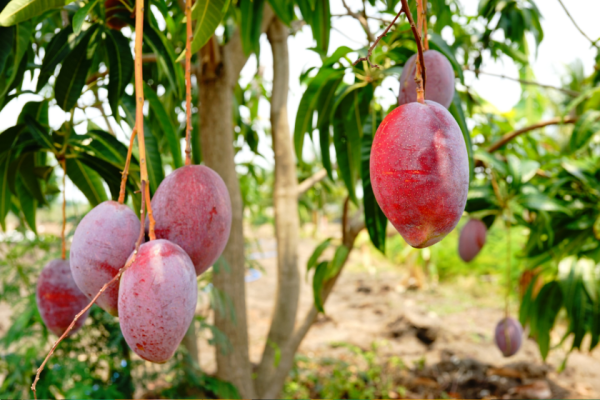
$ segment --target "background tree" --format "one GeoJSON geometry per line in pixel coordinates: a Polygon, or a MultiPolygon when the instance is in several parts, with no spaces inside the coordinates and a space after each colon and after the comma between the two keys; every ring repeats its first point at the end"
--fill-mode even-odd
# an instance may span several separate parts
{"type": "MultiPolygon", "coordinates": [[[[396,79],[416,46],[407,18],[401,16],[376,46],[371,47],[400,9],[400,1],[368,0],[357,10],[342,2],[348,13],[335,17],[357,19],[365,34],[364,47],[330,49],[331,14],[329,1],[197,0],[193,7],[194,31],[192,50],[195,79],[191,92],[198,110],[193,114],[192,162],[202,162],[223,177],[232,199],[233,218],[231,236],[220,260],[200,283],[213,282],[214,327],[200,319],[194,326],[214,331],[218,381],[177,372],[181,382],[203,383],[217,395],[227,396],[232,388],[220,381],[231,382],[243,397],[277,397],[290,370],[298,347],[323,307],[351,252],[358,233],[365,227],[374,246],[385,253],[387,221],[374,199],[369,174],[370,147],[377,127],[390,109],[376,93],[386,79],[396,79]],[[249,356],[245,294],[244,209],[252,211],[258,203],[256,193],[266,186],[261,168],[246,162],[247,176],[239,176],[234,158],[244,145],[258,156],[259,135],[255,125],[260,97],[271,100],[270,130],[275,160],[274,178],[270,182],[278,250],[278,288],[269,336],[254,379],[249,356]],[[297,316],[300,281],[297,244],[299,216],[337,190],[326,202],[336,203],[342,214],[342,240],[326,240],[315,249],[305,269],[313,273],[314,306],[306,316],[297,316]],[[287,115],[289,72],[288,35],[304,24],[310,26],[322,64],[298,77],[306,87],[291,130],[287,115]],[[272,91],[265,90],[260,73],[244,88],[239,75],[252,54],[259,54],[261,36],[266,33],[274,59],[272,91]],[[325,261],[322,256],[326,247],[335,246],[333,259],[325,261]]],[[[549,333],[561,308],[566,308],[576,349],[587,332],[592,336],[591,348],[598,344],[600,315],[599,280],[576,271],[598,261],[594,184],[597,179],[597,146],[593,138],[598,129],[598,71],[589,77],[575,76],[558,90],[537,86],[529,64],[528,35],[538,44],[543,40],[539,11],[533,1],[481,0],[477,16],[464,16],[459,1],[426,1],[429,46],[449,58],[457,78],[457,92],[449,109],[462,130],[469,153],[472,177],[467,212],[490,225],[500,216],[505,224],[526,226],[530,232],[523,254],[526,268],[544,267],[545,285],[538,295],[529,288],[521,305],[521,322],[528,322],[544,356],[549,350],[549,333]],[[485,101],[464,84],[464,69],[480,73],[487,56],[493,59],[510,58],[521,67],[522,99],[511,116],[489,111],[485,101]],[[540,135],[535,129],[559,124],[556,136],[540,135]],[[452,33],[452,45],[441,38],[442,29],[452,33]],[[554,93],[551,101],[543,94],[554,93]]],[[[131,132],[135,123],[135,100],[133,96],[133,4],[126,2],[50,2],[16,0],[0,2],[0,107],[24,94],[35,93],[40,99],[24,105],[16,125],[0,133],[0,223],[10,211],[35,233],[37,210],[50,204],[57,192],[55,160],[66,159],[68,177],[94,206],[110,197],[116,200],[127,150],[119,131],[131,132]],[[48,112],[55,105],[71,115],[57,131],[50,127],[48,112]],[[87,113],[97,108],[107,120],[108,132],[91,123],[87,113]],[[36,91],[23,90],[25,78],[37,74],[36,91]]],[[[167,172],[183,165],[181,139],[185,136],[184,71],[180,63],[185,42],[184,2],[149,0],[144,8],[144,95],[148,104],[144,125],[150,190],[153,194],[167,172]]],[[[3,340],[6,347],[32,339],[37,345],[16,350],[5,365],[26,375],[2,384],[7,393],[18,393],[43,354],[46,335],[29,295],[22,305],[24,311],[3,340]],[[18,363],[19,351],[30,352],[26,366],[18,363]]],[[[103,343],[107,358],[116,360],[128,351],[113,321],[96,309],[92,314],[95,324],[118,336],[103,343]]],[[[139,153],[135,149],[126,193],[135,211],[139,209],[139,153]]],[[[111,393],[81,390],[82,385],[61,385],[61,393],[103,397],[111,393]]],[[[193,363],[198,361],[193,328],[184,342],[193,363]]],[[[40,385],[40,394],[58,384],[47,372],[40,385]]],[[[6,272],[16,280],[3,290],[17,298],[19,286],[13,272],[6,272]]],[[[183,352],[171,365],[178,372],[185,357],[183,352]]],[[[128,377],[121,395],[131,397],[131,384],[128,377]]],[[[101,381],[92,369],[81,380],[101,381]]],[[[90,327],[79,334],[82,342],[95,331],[90,327]]],[[[413,16],[417,14],[416,2],[409,2],[413,16]]]]}

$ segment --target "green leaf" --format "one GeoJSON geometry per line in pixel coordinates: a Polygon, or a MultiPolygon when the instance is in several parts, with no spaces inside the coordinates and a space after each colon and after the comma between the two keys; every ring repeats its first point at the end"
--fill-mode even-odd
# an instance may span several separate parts
{"type": "Polygon", "coordinates": [[[261,25],[263,16],[264,0],[240,0],[240,8],[242,16],[240,30],[241,31],[242,45],[244,52],[247,55],[254,53],[258,55],[260,52],[260,46],[259,42],[261,34],[261,25]]]}
{"type": "Polygon", "coordinates": [[[119,101],[125,91],[127,84],[129,84],[132,78],[134,69],[134,63],[129,44],[129,40],[125,38],[121,32],[111,29],[106,29],[105,34],[106,50],[109,60],[109,70],[108,97],[108,101],[112,111],[112,115],[119,120],[119,111],[118,109],[119,101]]]}
{"type": "MultiPolygon", "coordinates": [[[[164,172],[156,138],[152,133],[150,126],[147,122],[146,118],[144,118],[144,136],[145,140],[148,175],[151,193],[154,193],[164,178],[164,172]]],[[[133,130],[135,123],[135,99],[131,96],[125,95],[122,99],[123,107],[127,116],[128,123],[133,130]]]]}
{"type": "Polygon", "coordinates": [[[534,210],[552,211],[566,213],[564,214],[570,215],[571,214],[570,210],[557,201],[550,198],[542,194],[529,194],[527,195],[521,195],[516,198],[517,202],[526,208],[534,210]]]}
{"type": "Polygon", "coordinates": [[[4,67],[9,56],[12,52],[12,46],[14,42],[14,37],[15,29],[12,27],[0,27],[0,74],[4,69],[4,67]]]}
{"type": "Polygon", "coordinates": [[[4,9],[0,14],[0,26],[11,26],[38,16],[49,10],[63,7],[65,5],[71,2],[70,0],[12,0],[4,9]]]}
{"type": "Polygon", "coordinates": [[[455,57],[452,49],[445,41],[441,36],[434,32],[428,32],[429,39],[429,43],[431,48],[436,50],[443,54],[450,62],[454,70],[457,74],[460,80],[460,81],[464,83],[464,78],[463,71],[462,67],[455,57]]]}
{"type": "Polygon", "coordinates": [[[579,118],[574,127],[570,140],[569,145],[571,152],[575,152],[584,146],[594,134],[600,132],[600,111],[596,110],[588,110],[579,118]]]}
{"type": "Polygon", "coordinates": [[[324,56],[328,53],[331,28],[331,17],[329,0],[323,0],[316,2],[312,16],[309,23],[311,27],[313,35],[317,43],[317,50],[324,56]]]}
{"type": "Polygon", "coordinates": [[[483,150],[479,150],[474,153],[474,158],[480,160],[485,164],[503,177],[506,177],[507,173],[508,173],[506,164],[501,161],[493,155],[483,150]]]}
{"type": "Polygon", "coordinates": [[[332,240],[332,238],[327,238],[329,239],[326,239],[317,246],[310,257],[307,263],[307,267],[306,272],[308,277],[308,272],[313,268],[317,267],[317,262],[319,258],[326,249],[330,244],[332,240]]]}
{"type": "Polygon", "coordinates": [[[330,123],[331,111],[333,108],[336,90],[344,78],[340,76],[336,79],[328,80],[324,85],[319,96],[316,108],[318,115],[317,125],[319,132],[319,141],[323,166],[326,170],[329,177],[333,180],[332,168],[330,150],[330,123]]]}
{"type": "Polygon", "coordinates": [[[72,22],[74,34],[79,34],[86,17],[96,4],[100,0],[90,0],[86,5],[82,7],[74,14],[72,22]]]}
{"type": "Polygon", "coordinates": [[[32,136],[37,143],[43,148],[49,150],[53,152],[57,150],[54,145],[50,137],[46,128],[42,126],[34,119],[29,115],[25,115],[24,118],[27,125],[32,136]]]}
{"type": "Polygon", "coordinates": [[[37,102],[33,101],[26,103],[23,107],[19,116],[17,120],[17,124],[22,124],[26,122],[27,115],[37,122],[43,126],[49,126],[49,120],[48,116],[49,106],[47,100],[37,102]]]}
{"type": "Polygon", "coordinates": [[[88,53],[90,41],[97,31],[98,25],[92,25],[84,34],[80,41],[64,60],[55,84],[55,96],[57,103],[64,111],[68,112],[76,105],[79,98],[85,85],[88,71],[92,63],[92,59],[88,53]]]}
{"type": "MultiPolygon", "coordinates": [[[[197,21],[191,45],[192,54],[197,53],[208,41],[213,34],[223,18],[229,5],[229,0],[199,0],[193,5],[192,12],[192,19],[197,21]]],[[[178,58],[177,62],[183,59],[185,55],[185,49],[178,58]]]]}
{"type": "Polygon", "coordinates": [[[69,25],[64,28],[51,39],[47,47],[40,71],[40,73],[36,87],[36,92],[39,92],[43,86],[47,83],[50,77],[54,72],[58,64],[63,61],[71,49],[71,44],[75,41],[70,41],[69,38],[73,33],[73,29],[72,25],[69,25]]]}
{"type": "Polygon", "coordinates": [[[336,49],[332,55],[326,58],[323,62],[323,67],[331,67],[342,58],[346,56],[346,55],[350,53],[355,52],[356,51],[346,46],[341,46],[336,49]]]}
{"type": "Polygon", "coordinates": [[[17,178],[16,183],[16,187],[17,197],[19,201],[20,208],[23,213],[25,220],[27,224],[33,232],[37,234],[36,225],[36,216],[37,202],[29,191],[21,178],[17,178]]]}
{"type": "Polygon", "coordinates": [[[450,104],[449,111],[457,122],[462,132],[466,147],[468,156],[469,164],[469,181],[472,182],[474,175],[474,162],[473,147],[471,138],[470,133],[467,126],[465,116],[463,111],[462,102],[457,92],[455,91],[452,103],[450,104]]]}
{"type": "Polygon", "coordinates": [[[93,207],[94,207],[108,199],[101,178],[99,174],[83,164],[81,160],[70,158],[66,158],[67,175],[69,178],[85,196],[93,207]]]}
{"type": "Polygon", "coordinates": [[[165,109],[157,94],[144,82],[144,92],[145,98],[149,101],[150,107],[159,122],[160,128],[166,137],[173,159],[173,166],[175,169],[180,167],[183,165],[182,160],[180,144],[175,126],[174,126],[165,109]]]}
{"type": "Polygon", "coordinates": [[[563,294],[559,282],[552,281],[543,286],[535,300],[535,313],[537,322],[536,325],[537,340],[541,355],[545,361],[550,347],[550,333],[555,323],[557,315],[563,305],[563,294]]]}
{"type": "Polygon", "coordinates": [[[9,150],[11,150],[14,144],[20,135],[24,131],[26,126],[23,124],[19,124],[5,130],[4,132],[0,133],[0,155],[9,150]]]}
{"type": "Polygon", "coordinates": [[[269,0],[269,3],[273,9],[275,13],[285,24],[289,26],[291,22],[294,18],[294,0],[269,0]]]}
{"type": "Polygon", "coordinates": [[[178,73],[179,69],[175,62],[175,58],[170,47],[165,44],[166,40],[162,33],[147,23],[144,23],[144,35],[145,43],[147,43],[158,57],[157,63],[161,68],[163,73],[165,73],[171,85],[179,97],[183,97],[182,81],[178,73]]]}
{"type": "Polygon", "coordinates": [[[10,76],[6,76],[7,79],[0,80],[0,104],[2,104],[2,99],[8,92],[12,84],[19,72],[19,67],[29,48],[33,30],[33,25],[29,22],[25,22],[15,26],[15,45],[12,70],[10,76]]]}
{"type": "Polygon", "coordinates": [[[350,87],[337,99],[333,116],[334,146],[335,146],[338,165],[342,178],[348,190],[350,198],[355,204],[358,204],[355,191],[355,182],[359,177],[361,166],[361,139],[363,135],[363,125],[369,111],[369,105],[373,95],[373,86],[366,83],[356,84],[350,87]]]}
{"type": "Polygon", "coordinates": [[[11,155],[13,151],[9,150],[0,155],[0,224],[5,232],[6,230],[5,219],[8,212],[10,208],[11,200],[11,193],[9,187],[9,169],[11,162],[11,155]]]}
{"type": "Polygon", "coordinates": [[[25,186],[30,194],[39,204],[47,204],[41,188],[40,183],[37,176],[35,172],[35,153],[27,153],[21,156],[21,161],[19,171],[22,182],[25,186]]]}
{"type": "MultiPolygon", "coordinates": [[[[310,82],[301,99],[296,116],[294,131],[294,142],[297,159],[302,161],[302,153],[305,134],[312,132],[313,125],[312,125],[314,113],[317,109],[317,106],[321,100],[321,95],[326,89],[333,90],[333,95],[337,86],[330,82],[339,82],[343,78],[344,70],[336,70],[329,68],[321,68],[317,74],[310,82]]],[[[330,114],[321,112],[321,113],[322,119],[330,114]]],[[[328,97],[332,94],[330,90],[325,96],[328,97]]],[[[320,123],[324,123],[323,119],[320,123]]]]}
{"type": "Polygon", "coordinates": [[[324,310],[322,300],[322,291],[323,285],[326,280],[326,278],[328,271],[328,261],[323,261],[317,265],[313,279],[313,292],[315,307],[318,311],[324,313],[324,310]]]}
{"type": "Polygon", "coordinates": [[[121,172],[120,168],[116,167],[112,164],[100,158],[84,153],[77,154],[77,159],[84,163],[88,167],[100,175],[101,178],[105,181],[109,188],[112,199],[116,201],[119,197],[121,180],[121,172]]]}
{"type": "MultiPolygon", "coordinates": [[[[94,139],[91,142],[86,144],[85,149],[87,151],[92,151],[95,155],[120,168],[124,167],[128,149],[126,145],[121,142],[109,133],[101,130],[91,130],[85,135],[75,135],[74,138],[84,140],[90,138],[94,139]]],[[[131,167],[139,167],[139,164],[135,156],[132,155],[130,169],[130,173],[136,169],[131,167]]]]}
{"type": "Polygon", "coordinates": [[[349,253],[349,249],[344,245],[340,245],[336,250],[334,257],[330,262],[326,277],[327,281],[332,278],[339,273],[347,258],[349,253]]]}
{"type": "MultiPolygon", "coordinates": [[[[372,132],[365,131],[362,140],[362,149],[361,174],[363,189],[363,199],[365,218],[365,224],[371,241],[376,248],[385,254],[386,229],[387,225],[387,218],[379,206],[375,198],[372,187],[370,176],[370,158],[373,136],[372,132]]],[[[371,121],[373,125],[377,121],[371,121]]]]}

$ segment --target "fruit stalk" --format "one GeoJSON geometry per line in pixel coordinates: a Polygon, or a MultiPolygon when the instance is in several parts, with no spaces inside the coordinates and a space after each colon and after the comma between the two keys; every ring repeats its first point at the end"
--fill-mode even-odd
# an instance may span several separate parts
{"type": "Polygon", "coordinates": [[[65,237],[66,225],[66,159],[63,158],[60,162],[63,169],[63,192],[62,215],[62,223],[61,242],[62,246],[61,253],[61,257],[64,261],[66,258],[66,241],[65,237]]]}
{"type": "Polygon", "coordinates": [[[191,117],[191,102],[192,98],[191,89],[191,50],[192,28],[192,16],[191,12],[193,0],[186,0],[185,8],[186,20],[186,43],[185,66],[186,94],[186,146],[185,151],[186,155],[185,164],[186,166],[191,164],[191,151],[190,138],[192,126],[191,117]]]}
{"type": "MultiPolygon", "coordinates": [[[[146,181],[146,186],[142,186],[141,195],[146,197],[146,205],[148,209],[148,216],[150,220],[150,228],[149,235],[151,240],[155,240],[153,215],[151,210],[150,195],[148,188],[148,176],[146,154],[144,135],[144,122],[143,107],[144,103],[143,84],[143,73],[142,68],[143,58],[142,54],[143,38],[144,8],[144,1],[136,1],[136,13],[135,30],[136,34],[135,41],[135,83],[136,113],[135,128],[137,132],[140,162],[140,176],[142,184],[146,181]]],[[[143,218],[142,225],[144,225],[143,218]]]]}
{"type": "Polygon", "coordinates": [[[423,32],[422,30],[423,43],[425,51],[430,49],[429,48],[428,39],[427,18],[427,0],[422,0],[423,4],[423,9],[422,13],[423,21],[423,32]]]}
{"type": "MultiPolygon", "coordinates": [[[[130,267],[135,260],[140,246],[144,239],[144,226],[143,222],[140,226],[140,231],[138,239],[136,243],[135,248],[131,257],[122,269],[121,268],[115,276],[101,288],[88,305],[77,314],[67,329],[54,344],[42,363],[36,372],[36,376],[32,385],[31,388],[34,394],[34,398],[37,399],[36,385],[40,378],[40,375],[49,359],[53,355],[55,350],[63,339],[67,337],[75,325],[78,319],[90,309],[91,307],[104,292],[109,287],[120,279],[121,275],[130,267]]],[[[142,221],[144,220],[145,200],[144,192],[146,188],[146,181],[141,181],[141,204],[140,217],[142,221]]]]}
{"type": "Polygon", "coordinates": [[[122,175],[120,190],[118,201],[120,204],[124,204],[126,185],[132,152],[133,146],[137,132],[137,130],[134,126],[134,128],[131,135],[126,161],[122,175]]]}

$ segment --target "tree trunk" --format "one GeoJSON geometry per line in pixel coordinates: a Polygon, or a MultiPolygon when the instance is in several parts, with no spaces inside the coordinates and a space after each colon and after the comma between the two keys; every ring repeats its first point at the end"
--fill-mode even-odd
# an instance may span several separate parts
{"type": "MultiPolygon", "coordinates": [[[[223,314],[215,308],[215,325],[229,340],[231,346],[216,345],[217,377],[235,384],[243,398],[253,398],[254,394],[248,351],[248,343],[245,294],[245,265],[242,198],[234,161],[232,114],[232,104],[233,91],[230,83],[229,68],[225,67],[226,60],[222,63],[204,63],[199,84],[200,118],[200,130],[203,160],[205,165],[216,171],[223,179],[229,192],[232,208],[232,221],[230,237],[222,256],[226,263],[219,263],[218,269],[214,267],[213,284],[219,295],[224,295],[226,307],[223,314]],[[233,308],[234,317],[232,320],[229,305],[233,308]]],[[[215,40],[211,40],[214,51],[222,52],[215,40]]]]}
{"type": "Polygon", "coordinates": [[[275,175],[273,200],[275,213],[275,230],[277,242],[278,282],[274,311],[267,341],[257,375],[256,388],[259,394],[265,390],[275,370],[275,357],[294,332],[300,291],[300,278],[298,268],[298,256],[297,251],[299,224],[298,207],[298,189],[295,158],[290,133],[287,110],[287,100],[289,88],[289,78],[288,29],[277,17],[273,19],[266,33],[272,49],[273,59],[273,85],[271,101],[271,124],[275,163],[275,175]]]}

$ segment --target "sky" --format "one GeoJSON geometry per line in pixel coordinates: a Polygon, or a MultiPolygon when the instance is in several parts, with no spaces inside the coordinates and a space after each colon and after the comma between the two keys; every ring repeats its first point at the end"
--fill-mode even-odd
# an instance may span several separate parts
{"type": "MultiPolygon", "coordinates": [[[[566,66],[578,59],[582,61],[586,75],[592,73],[594,52],[589,43],[575,27],[567,16],[557,0],[537,0],[536,3],[543,17],[541,22],[545,35],[536,55],[532,56],[531,62],[537,81],[547,84],[560,86],[560,77],[566,66]]],[[[308,68],[321,65],[317,54],[307,49],[314,46],[310,28],[306,27],[289,38],[290,60],[290,88],[288,102],[289,121],[293,130],[296,113],[303,91],[297,78],[308,68]]],[[[508,111],[517,103],[521,91],[519,83],[482,74],[478,79],[471,72],[465,72],[466,82],[469,86],[501,111],[508,111]]],[[[360,48],[366,43],[365,34],[357,21],[349,17],[333,17],[329,53],[341,46],[360,48]]],[[[600,25],[597,20],[600,13],[600,0],[563,0],[576,22],[587,35],[594,39],[600,37],[600,25]]],[[[42,99],[35,95],[24,95],[9,103],[0,113],[0,132],[14,124],[23,105],[28,101],[42,99]]],[[[494,61],[487,59],[481,69],[487,72],[518,77],[517,67],[509,60],[494,61]]],[[[264,77],[267,84],[272,80],[272,58],[268,42],[263,34],[261,41],[260,65],[264,68],[264,77]]],[[[267,160],[254,159],[250,151],[244,150],[237,155],[236,161],[254,160],[272,166],[272,152],[268,141],[262,140],[259,149],[267,160]]],[[[389,105],[394,103],[399,89],[397,81],[389,78],[376,93],[389,105]]],[[[50,125],[56,130],[69,116],[56,106],[50,109],[50,125]]],[[[241,83],[248,83],[256,73],[257,61],[253,55],[241,73],[241,83]]],[[[106,129],[106,124],[99,110],[87,109],[85,115],[102,128],[106,129]]],[[[259,110],[260,120],[258,125],[268,126],[269,106],[268,101],[262,101],[259,110]]],[[[476,15],[478,0],[460,0],[464,11],[468,15],[476,15]]],[[[121,130],[113,119],[111,123],[120,140],[127,141],[130,132],[128,128],[121,130]]],[[[340,0],[332,0],[331,12],[335,15],[347,13],[340,0]]],[[[70,182],[67,187],[70,200],[85,201],[70,182]]],[[[359,10],[364,2],[360,0],[347,0],[347,4],[354,10],[359,10]]],[[[28,73],[26,87],[35,88],[36,77],[32,80],[28,73]]],[[[75,113],[75,121],[84,119],[83,110],[75,113]]],[[[78,133],[85,133],[85,123],[75,128],[78,133]]],[[[103,89],[100,94],[103,98],[106,94],[103,89]]],[[[532,39],[530,49],[535,49],[532,39]]],[[[377,32],[377,26],[373,25],[373,31],[377,32]]]]}

